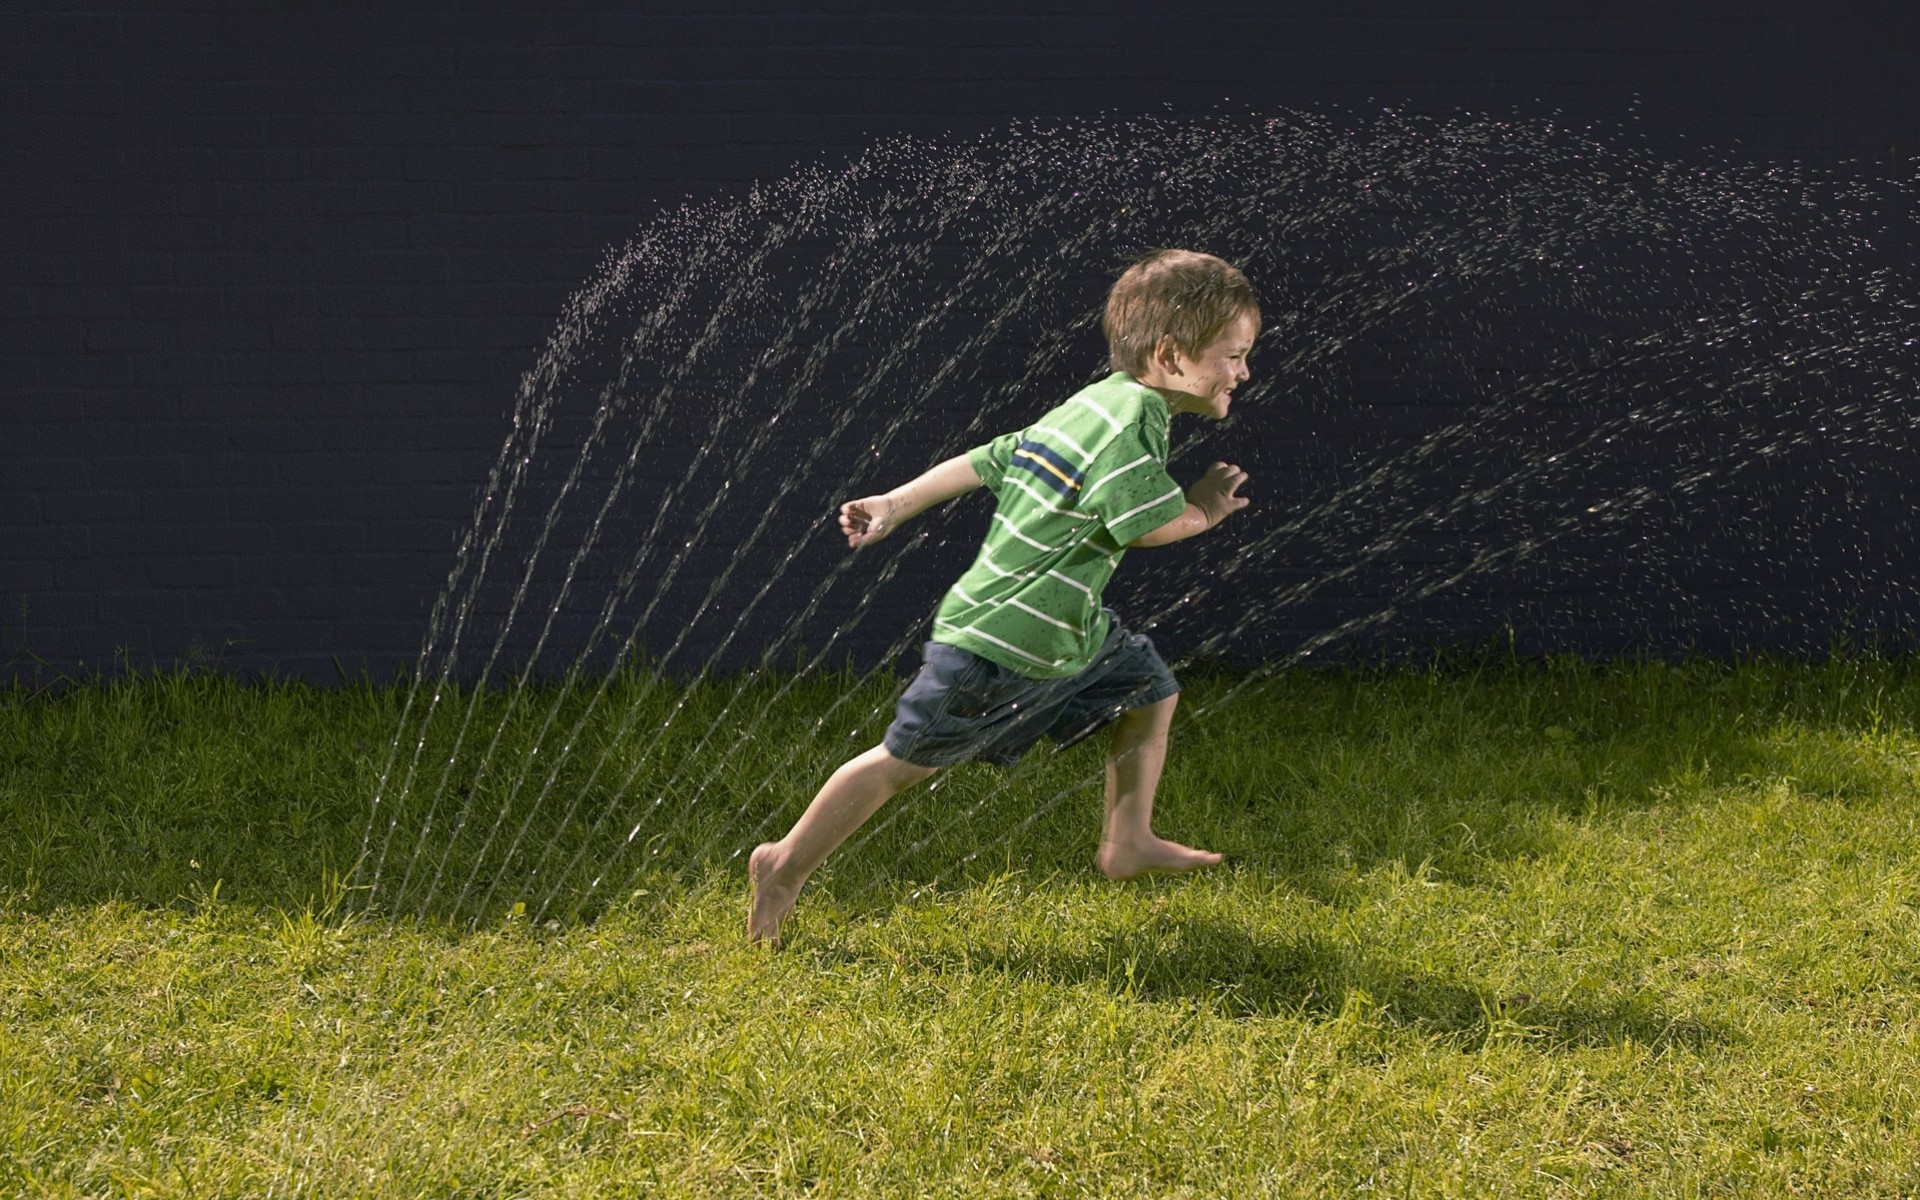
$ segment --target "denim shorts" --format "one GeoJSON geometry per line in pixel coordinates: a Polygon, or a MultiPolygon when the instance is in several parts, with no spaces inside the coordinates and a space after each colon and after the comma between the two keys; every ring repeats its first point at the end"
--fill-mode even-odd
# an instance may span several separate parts
{"type": "Polygon", "coordinates": [[[963,649],[932,641],[924,644],[923,665],[898,702],[895,718],[884,736],[884,747],[897,758],[922,767],[940,767],[974,758],[1009,767],[1044,735],[1064,746],[1086,737],[1128,710],[1152,704],[1178,693],[1179,685],[1147,637],[1128,633],[1112,620],[1108,637],[1087,667],[1074,677],[1036,680],[963,649]]]}

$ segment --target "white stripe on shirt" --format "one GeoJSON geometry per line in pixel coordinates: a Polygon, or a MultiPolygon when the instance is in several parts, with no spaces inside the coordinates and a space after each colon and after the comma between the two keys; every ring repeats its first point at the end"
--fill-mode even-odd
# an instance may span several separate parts
{"type": "Polygon", "coordinates": [[[1120,433],[1123,427],[1122,423],[1098,405],[1080,395],[1076,395],[1071,398],[1073,402],[1077,403],[1097,413],[1107,424],[1114,433],[1120,433]]]}
{"type": "Polygon", "coordinates": [[[1177,487],[1171,491],[1115,517],[1109,522],[1109,526],[1122,522],[1133,516],[1150,509],[1168,500],[1182,495],[1181,490],[1177,487]]]}
{"type": "Polygon", "coordinates": [[[988,556],[983,554],[978,561],[979,565],[986,567],[989,571],[1002,578],[1008,578],[1028,580],[1035,578],[1035,573],[1010,571],[1001,567],[988,556]]]}
{"type": "Polygon", "coordinates": [[[1052,578],[1068,584],[1085,593],[1090,600],[1094,598],[1094,594],[1088,586],[1056,570],[1049,569],[1045,574],[1052,578]]]}
{"type": "Polygon", "coordinates": [[[1143,464],[1154,461],[1151,455],[1145,455],[1103,476],[1084,490],[1083,499],[1111,480],[1143,464]]]}
{"type": "Polygon", "coordinates": [[[1083,631],[1072,625],[1038,610],[1022,602],[1016,598],[1011,598],[1005,602],[1010,606],[1018,609],[1032,616],[1080,637],[1085,637],[1083,631]]]}
{"type": "Polygon", "coordinates": [[[1065,432],[1052,427],[1037,423],[1032,426],[1030,431],[1044,433],[1058,439],[1077,452],[1091,464],[1093,455],[1065,432]]]}
{"type": "Polygon", "coordinates": [[[997,512],[993,514],[994,519],[1004,525],[1015,538],[1046,553],[1055,553],[1064,547],[1048,546],[1029,537],[1022,533],[1014,523],[1002,514],[997,512]]]}
{"type": "Polygon", "coordinates": [[[1095,516],[1057,507],[1023,481],[1010,474],[1005,477],[1006,481],[1019,488],[1032,500],[1043,508],[1058,515],[1081,521],[1096,520],[1095,516]]]}

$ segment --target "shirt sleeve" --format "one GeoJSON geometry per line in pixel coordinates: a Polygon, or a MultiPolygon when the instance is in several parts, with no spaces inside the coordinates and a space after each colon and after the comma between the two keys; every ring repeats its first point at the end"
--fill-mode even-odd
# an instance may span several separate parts
{"type": "Polygon", "coordinates": [[[997,493],[1020,437],[1018,432],[1010,432],[969,451],[969,462],[988,489],[997,493]]]}
{"type": "Polygon", "coordinates": [[[1088,484],[1078,507],[1099,517],[1111,536],[1122,546],[1178,517],[1186,507],[1184,492],[1165,470],[1164,450],[1156,455],[1132,430],[1117,436],[1100,454],[1087,474],[1088,484]]]}

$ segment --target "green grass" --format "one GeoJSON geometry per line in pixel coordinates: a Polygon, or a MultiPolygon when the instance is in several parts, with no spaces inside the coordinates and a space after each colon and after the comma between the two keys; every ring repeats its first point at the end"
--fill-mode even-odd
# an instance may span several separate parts
{"type": "Polygon", "coordinates": [[[1819,665],[1460,662],[1416,669],[1191,677],[1159,806],[1163,833],[1228,853],[1229,866],[1188,878],[1114,886],[1093,874],[1099,750],[1038,751],[1012,773],[967,766],[900,800],[815,879],[778,953],[745,945],[743,846],[790,823],[828,770],[879,733],[887,694],[837,679],[676,688],[623,679],[605,696],[448,694],[430,722],[396,690],[310,690],[182,675],[0,701],[0,1194],[67,1196],[1263,1196],[1908,1195],[1920,1187],[1920,675],[1909,662],[1856,657],[1819,665]],[[446,773],[379,783],[399,729],[446,773]],[[455,712],[476,711],[457,754],[455,712]]]}

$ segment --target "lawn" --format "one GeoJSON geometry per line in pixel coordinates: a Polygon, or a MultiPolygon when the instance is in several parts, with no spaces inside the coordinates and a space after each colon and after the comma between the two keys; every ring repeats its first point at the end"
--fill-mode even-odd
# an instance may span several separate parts
{"type": "Polygon", "coordinates": [[[896,801],[809,886],[781,950],[745,944],[743,850],[789,823],[834,764],[878,736],[889,690],[845,679],[613,680],[607,689],[445,692],[431,719],[404,687],[331,689],[181,675],[0,696],[0,1193],[57,1196],[1462,1196],[1908,1195],[1920,1188],[1919,672],[1908,662],[1853,654],[1818,664],[1448,660],[1428,666],[1190,676],[1159,807],[1162,833],[1226,853],[1226,866],[1192,876],[1113,885],[1094,873],[1099,749],[1038,750],[1012,772],[965,766],[896,801]]]}

